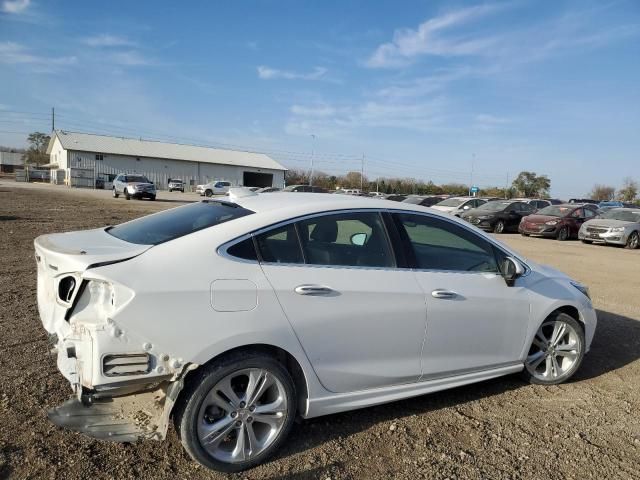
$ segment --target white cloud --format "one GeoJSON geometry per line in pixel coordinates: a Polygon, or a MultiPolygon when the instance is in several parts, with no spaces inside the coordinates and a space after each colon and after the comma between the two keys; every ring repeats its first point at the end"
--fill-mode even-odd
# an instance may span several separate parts
{"type": "Polygon", "coordinates": [[[159,64],[152,59],[146,57],[136,51],[132,50],[132,51],[119,52],[111,54],[109,57],[112,62],[118,65],[125,66],[151,66],[159,64]]]}
{"type": "Polygon", "coordinates": [[[330,105],[321,105],[309,106],[293,105],[290,110],[293,114],[301,116],[318,117],[328,117],[333,115],[336,113],[336,109],[330,105]]]}
{"type": "Polygon", "coordinates": [[[477,54],[487,50],[496,40],[490,37],[482,38],[472,38],[467,35],[447,36],[447,31],[459,26],[475,21],[498,10],[502,6],[492,5],[481,5],[453,11],[440,16],[434,17],[420,24],[417,29],[397,29],[394,33],[392,41],[379,46],[364,64],[372,68],[390,68],[404,66],[412,62],[415,57],[423,55],[454,56],[477,54]]]}
{"type": "Polygon", "coordinates": [[[267,80],[276,79],[299,80],[319,80],[323,78],[327,72],[327,69],[322,67],[315,67],[312,72],[306,73],[275,69],[267,66],[257,66],[258,78],[267,80]]]}
{"type": "Polygon", "coordinates": [[[52,57],[33,54],[26,46],[13,42],[0,42],[0,63],[17,65],[22,64],[32,65],[42,72],[47,71],[52,71],[61,66],[76,64],[78,59],[74,56],[60,57],[52,57]]]}
{"type": "Polygon", "coordinates": [[[28,8],[30,4],[30,0],[5,0],[2,4],[2,11],[6,13],[15,14],[19,14],[23,12],[28,8]]]}
{"type": "Polygon", "coordinates": [[[83,41],[86,44],[92,47],[114,47],[135,46],[136,44],[128,39],[124,37],[107,34],[100,34],[95,36],[85,38],[83,41]]]}

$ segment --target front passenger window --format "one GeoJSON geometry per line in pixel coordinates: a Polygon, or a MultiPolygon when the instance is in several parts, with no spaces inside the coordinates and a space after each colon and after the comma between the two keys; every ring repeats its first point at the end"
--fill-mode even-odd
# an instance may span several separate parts
{"type": "Polygon", "coordinates": [[[422,269],[452,271],[465,271],[498,272],[498,267],[493,246],[488,242],[472,232],[448,221],[426,216],[410,214],[396,214],[398,226],[405,234],[415,258],[416,267],[422,269]]]}

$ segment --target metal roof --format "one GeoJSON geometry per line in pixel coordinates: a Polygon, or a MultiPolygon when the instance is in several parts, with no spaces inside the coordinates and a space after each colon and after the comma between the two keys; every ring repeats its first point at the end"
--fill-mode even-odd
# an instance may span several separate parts
{"type": "Polygon", "coordinates": [[[189,161],[216,164],[269,169],[278,170],[287,170],[286,168],[265,154],[182,144],[168,143],[151,140],[138,139],[56,130],[52,136],[47,152],[50,153],[56,137],[60,140],[63,148],[67,150],[84,151],[99,153],[189,161]]]}

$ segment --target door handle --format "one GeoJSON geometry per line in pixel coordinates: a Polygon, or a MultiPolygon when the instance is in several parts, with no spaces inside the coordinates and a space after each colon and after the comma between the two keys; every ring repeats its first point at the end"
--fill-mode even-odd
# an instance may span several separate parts
{"type": "Polygon", "coordinates": [[[437,289],[431,292],[432,297],[439,299],[451,299],[456,297],[457,293],[452,291],[440,289],[437,289]]]}
{"type": "Polygon", "coordinates": [[[331,294],[333,291],[330,287],[319,285],[301,285],[294,288],[295,293],[302,295],[308,295],[312,296],[327,295],[331,294]]]}

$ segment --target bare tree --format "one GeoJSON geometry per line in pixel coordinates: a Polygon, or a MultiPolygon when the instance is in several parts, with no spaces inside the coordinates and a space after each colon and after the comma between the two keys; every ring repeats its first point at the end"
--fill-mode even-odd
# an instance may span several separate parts
{"type": "Polygon", "coordinates": [[[619,199],[626,202],[630,202],[634,201],[638,194],[639,187],[638,182],[630,177],[626,177],[623,181],[623,186],[618,192],[619,199]]]}
{"type": "Polygon", "coordinates": [[[590,199],[605,201],[613,199],[615,194],[615,187],[600,184],[596,184],[592,189],[589,195],[590,199]]]}

